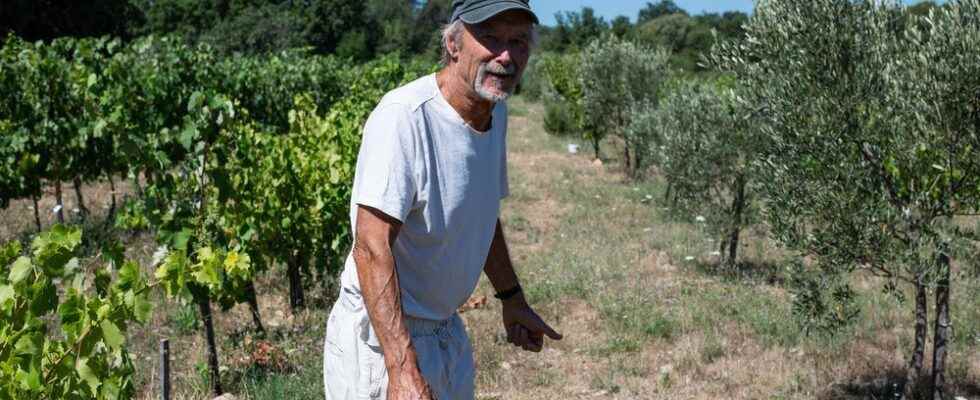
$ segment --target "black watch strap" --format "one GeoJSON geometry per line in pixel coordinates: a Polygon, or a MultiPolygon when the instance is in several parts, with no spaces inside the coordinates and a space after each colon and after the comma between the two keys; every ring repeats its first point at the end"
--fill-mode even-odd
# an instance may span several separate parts
{"type": "Polygon", "coordinates": [[[494,297],[500,300],[506,300],[523,291],[519,283],[513,287],[509,289],[505,290],[494,295],[494,297]]]}

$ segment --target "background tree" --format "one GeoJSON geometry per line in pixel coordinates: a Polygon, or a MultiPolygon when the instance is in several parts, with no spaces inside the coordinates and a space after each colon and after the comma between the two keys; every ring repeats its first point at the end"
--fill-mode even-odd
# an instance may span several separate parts
{"type": "MultiPolygon", "coordinates": [[[[957,274],[951,262],[972,256],[973,234],[955,224],[957,216],[977,213],[980,169],[975,150],[980,146],[980,124],[977,119],[980,60],[967,55],[980,51],[980,27],[975,23],[980,7],[977,0],[955,1],[921,21],[908,18],[908,12],[896,4],[837,0],[804,1],[761,1],[746,29],[748,41],[722,46],[714,60],[736,73],[748,109],[757,111],[764,140],[760,180],[765,197],[768,220],[776,238],[802,255],[812,256],[825,274],[846,274],[859,269],[883,277],[892,289],[905,282],[915,289],[915,336],[905,392],[909,395],[915,377],[922,371],[927,330],[926,291],[932,287],[936,293],[933,364],[933,399],[942,399],[946,356],[950,338],[949,295],[957,274]]],[[[833,309],[807,306],[804,310],[833,309]]]]}
{"type": "Polygon", "coordinates": [[[594,143],[609,135],[617,135],[624,139],[623,162],[628,172],[635,178],[639,177],[646,162],[643,152],[634,152],[638,147],[642,147],[642,139],[626,134],[633,116],[641,107],[647,109],[657,107],[661,90],[666,79],[668,55],[666,51],[618,39],[614,36],[607,35],[590,43],[582,52],[580,75],[582,90],[583,129],[594,143]]]}
{"type": "Polygon", "coordinates": [[[48,0],[7,0],[0,9],[0,38],[12,33],[28,41],[45,40],[68,36],[75,37],[96,37],[106,35],[124,38],[132,37],[134,28],[140,25],[142,16],[138,9],[128,0],[108,0],[93,2],[83,2],[48,0]]]}
{"type": "Polygon", "coordinates": [[[619,38],[623,38],[630,34],[633,28],[633,26],[627,16],[620,15],[613,19],[610,24],[610,29],[614,35],[615,35],[619,38]]]}
{"type": "Polygon", "coordinates": [[[322,52],[329,53],[334,51],[346,35],[357,35],[366,19],[365,13],[366,9],[364,0],[313,0],[305,7],[304,16],[307,24],[304,32],[309,44],[322,52]]]}
{"type": "Polygon", "coordinates": [[[700,56],[710,50],[715,40],[712,34],[712,26],[702,23],[690,17],[685,13],[675,13],[661,16],[637,26],[636,38],[640,41],[655,46],[663,47],[671,51],[671,63],[673,67],[687,71],[695,71],[703,69],[698,66],[700,56]]]}
{"type": "Polygon", "coordinates": [[[305,21],[299,10],[289,7],[289,3],[266,3],[254,6],[244,7],[221,19],[200,34],[201,42],[207,43],[223,54],[240,53],[249,54],[274,52],[309,45],[303,28],[305,21]]]}
{"type": "Polygon", "coordinates": [[[580,12],[568,11],[561,13],[556,13],[556,26],[550,33],[551,37],[546,40],[547,46],[543,49],[561,52],[583,48],[593,40],[600,36],[609,29],[609,24],[600,16],[596,16],[594,10],[590,7],[583,7],[580,12]]]}
{"type": "Polygon", "coordinates": [[[675,2],[671,0],[661,0],[660,2],[654,3],[647,2],[645,7],[638,12],[637,25],[641,25],[647,22],[663,16],[674,14],[680,14],[687,15],[687,12],[675,4],[675,2]]]}
{"type": "Polygon", "coordinates": [[[753,168],[758,156],[758,147],[749,122],[737,101],[730,81],[724,80],[707,83],[692,81],[684,82],[662,101],[659,109],[645,110],[636,117],[629,129],[633,136],[648,137],[646,149],[671,189],[673,200],[670,210],[688,221],[701,219],[708,232],[718,239],[721,264],[734,271],[741,231],[755,223],[753,168]]]}

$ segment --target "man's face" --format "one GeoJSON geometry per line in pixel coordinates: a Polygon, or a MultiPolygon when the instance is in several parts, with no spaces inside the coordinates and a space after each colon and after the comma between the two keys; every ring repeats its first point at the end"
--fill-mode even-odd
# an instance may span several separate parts
{"type": "Polygon", "coordinates": [[[459,71],[467,82],[472,82],[472,87],[479,96],[485,100],[495,102],[506,100],[514,91],[526,66],[530,53],[530,48],[532,21],[526,13],[513,10],[499,14],[477,25],[467,25],[461,39],[458,55],[458,63],[459,71]]]}

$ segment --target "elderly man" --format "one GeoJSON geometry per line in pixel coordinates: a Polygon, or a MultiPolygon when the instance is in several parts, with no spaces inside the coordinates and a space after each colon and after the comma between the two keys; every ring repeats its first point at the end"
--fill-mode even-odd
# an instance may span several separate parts
{"type": "Polygon", "coordinates": [[[550,327],[526,303],[508,254],[499,216],[500,200],[508,194],[506,162],[507,99],[514,90],[528,61],[537,19],[524,0],[455,0],[450,24],[443,30],[444,69],[388,93],[366,121],[354,182],[350,214],[356,240],[341,277],[341,293],[329,316],[325,342],[324,371],[327,400],[370,399],[407,400],[466,400],[474,398],[474,365],[470,343],[456,310],[472,293],[483,271],[502,300],[502,318],[509,342],[528,351],[541,351],[545,336],[558,341],[562,337],[550,327]]]}

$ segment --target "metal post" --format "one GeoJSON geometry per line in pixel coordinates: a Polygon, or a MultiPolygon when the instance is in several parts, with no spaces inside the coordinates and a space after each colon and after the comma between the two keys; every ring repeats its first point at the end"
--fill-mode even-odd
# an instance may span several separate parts
{"type": "Polygon", "coordinates": [[[161,400],[170,400],[171,389],[170,384],[170,356],[169,339],[164,339],[160,341],[160,371],[161,393],[161,400]]]}

